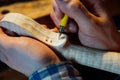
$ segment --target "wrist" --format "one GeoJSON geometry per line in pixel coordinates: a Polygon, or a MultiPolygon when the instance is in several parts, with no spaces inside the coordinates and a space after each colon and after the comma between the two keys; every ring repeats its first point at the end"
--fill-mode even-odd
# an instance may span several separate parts
{"type": "MultiPolygon", "coordinates": [[[[49,62],[45,63],[43,64],[45,65],[40,64],[42,65],[35,66],[37,67],[33,69],[35,70],[32,70],[28,75],[24,74],[28,77],[30,77],[30,75],[31,75],[38,70],[41,70],[47,67],[48,66],[61,63],[62,61],[57,57],[52,57],[52,58],[49,62]]],[[[39,64],[39,63],[38,62],[38,64],[39,64]]]]}

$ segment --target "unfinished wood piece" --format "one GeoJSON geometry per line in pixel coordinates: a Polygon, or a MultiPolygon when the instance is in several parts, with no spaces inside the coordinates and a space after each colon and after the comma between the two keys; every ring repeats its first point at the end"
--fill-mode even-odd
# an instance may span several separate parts
{"type": "Polygon", "coordinates": [[[7,14],[0,22],[0,26],[1,24],[3,27],[15,32],[19,34],[20,35],[30,36],[38,39],[41,41],[42,41],[51,46],[55,46],[55,47],[56,50],[60,52],[63,56],[70,60],[74,60],[80,64],[88,66],[99,69],[114,73],[119,74],[120,74],[120,53],[115,52],[111,52],[103,51],[87,48],[82,46],[78,46],[70,44],[66,45],[68,46],[62,47],[64,46],[58,47],[56,47],[56,46],[60,46],[61,44],[63,45],[65,44],[67,39],[66,40],[66,36],[64,35],[62,36],[65,36],[65,38],[64,38],[61,40],[58,39],[58,33],[55,33],[43,28],[42,26],[33,20],[20,14],[16,13],[9,13],[11,14],[7,14]],[[46,38],[49,40],[47,41],[55,39],[53,40],[55,41],[54,45],[49,43],[49,42],[46,41],[46,38]]]}
{"type": "Polygon", "coordinates": [[[61,47],[65,45],[63,44],[65,44],[67,40],[67,36],[63,34],[62,34],[60,39],[59,37],[59,33],[52,32],[51,30],[47,29],[46,29],[41,25],[32,19],[21,14],[17,13],[10,13],[8,14],[0,21],[0,25],[9,30],[15,32],[19,35],[29,36],[37,39],[43,42],[52,47],[61,47]]]}
{"type": "Polygon", "coordinates": [[[70,44],[66,47],[64,48],[60,48],[57,50],[61,53],[62,53],[63,56],[69,60],[74,60],[78,63],[83,65],[91,67],[102,70],[110,72],[117,74],[120,74],[120,53],[116,52],[104,51],[94,49],[88,48],[82,46],[78,46],[70,44]]]}

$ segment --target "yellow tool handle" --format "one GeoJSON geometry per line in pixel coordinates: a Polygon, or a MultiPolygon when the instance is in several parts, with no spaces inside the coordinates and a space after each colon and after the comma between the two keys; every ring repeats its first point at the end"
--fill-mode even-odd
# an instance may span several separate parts
{"type": "Polygon", "coordinates": [[[68,16],[65,14],[63,18],[61,19],[60,24],[61,27],[65,27],[67,24],[68,20],[68,16]]]}

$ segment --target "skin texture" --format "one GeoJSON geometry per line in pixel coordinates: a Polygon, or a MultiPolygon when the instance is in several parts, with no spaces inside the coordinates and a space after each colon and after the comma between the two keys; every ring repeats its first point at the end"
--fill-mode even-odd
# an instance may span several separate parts
{"type": "Polygon", "coordinates": [[[26,76],[30,76],[32,73],[38,69],[41,69],[51,64],[59,63],[60,61],[60,60],[56,55],[51,49],[41,42],[31,38],[25,37],[13,37],[6,35],[3,31],[1,27],[0,28],[0,60],[5,63],[10,67],[26,75],[26,76]]]}
{"type": "Polygon", "coordinates": [[[106,11],[102,6],[100,1],[98,0],[81,0],[53,0],[53,6],[51,14],[51,18],[52,18],[57,27],[59,27],[59,23],[64,14],[67,14],[70,18],[70,22],[69,20],[68,25],[65,31],[74,33],[77,32],[78,34],[79,39],[81,43],[85,46],[95,48],[104,50],[119,51],[120,47],[120,42],[119,40],[120,36],[115,27],[114,23],[113,23],[111,18],[106,11]]]}

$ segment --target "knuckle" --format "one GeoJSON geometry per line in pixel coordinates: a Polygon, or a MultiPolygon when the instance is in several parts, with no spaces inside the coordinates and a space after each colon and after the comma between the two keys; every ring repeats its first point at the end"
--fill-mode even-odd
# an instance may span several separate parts
{"type": "Polygon", "coordinates": [[[65,3],[68,3],[72,1],[73,0],[64,0],[65,3]]]}
{"type": "Polygon", "coordinates": [[[74,0],[72,1],[68,4],[70,9],[73,10],[77,9],[81,9],[82,7],[82,6],[79,1],[76,1],[74,0]]]}

